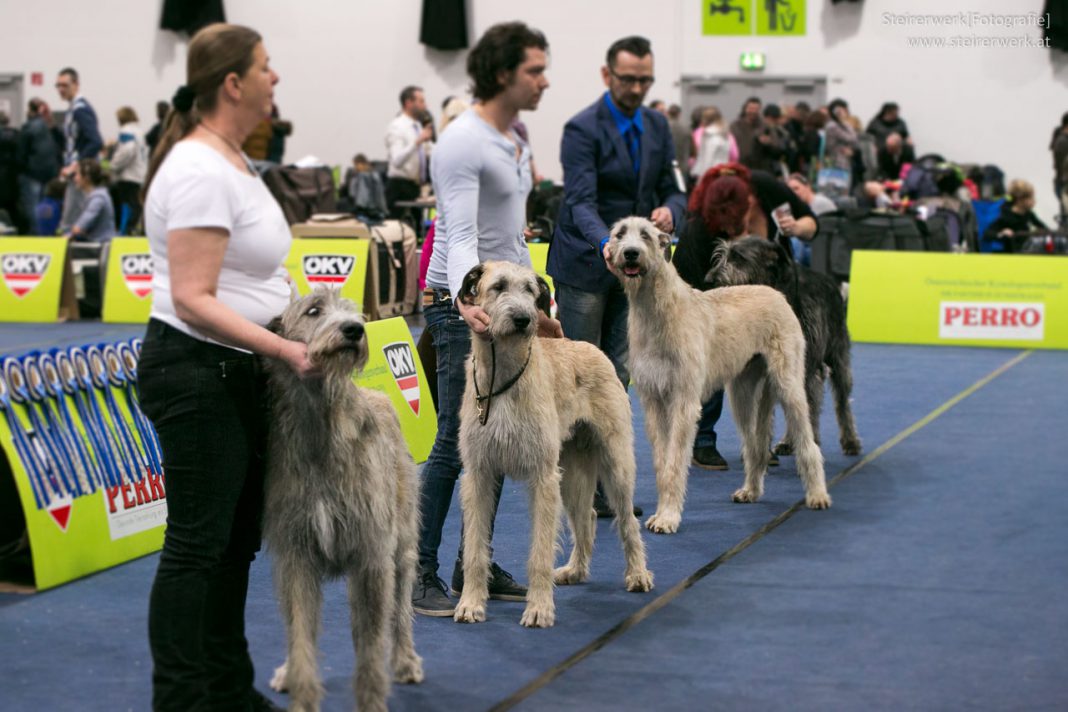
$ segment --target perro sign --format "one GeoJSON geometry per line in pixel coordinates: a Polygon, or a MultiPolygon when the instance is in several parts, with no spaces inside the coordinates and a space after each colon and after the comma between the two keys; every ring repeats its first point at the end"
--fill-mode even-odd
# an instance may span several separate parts
{"type": "Polygon", "coordinates": [[[1040,340],[1044,339],[1045,305],[1041,303],[956,302],[940,302],[939,337],[947,339],[1040,340]]]}

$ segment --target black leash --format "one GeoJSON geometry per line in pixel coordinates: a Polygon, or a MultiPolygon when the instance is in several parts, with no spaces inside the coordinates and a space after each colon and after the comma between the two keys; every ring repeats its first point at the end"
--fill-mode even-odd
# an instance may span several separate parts
{"type": "Polygon", "coordinates": [[[477,360],[472,357],[472,373],[476,395],[476,404],[480,425],[485,425],[488,419],[489,410],[492,397],[502,394],[511,388],[524,373],[529,363],[532,351],[533,340],[528,347],[528,352],[525,362],[518,372],[498,390],[493,390],[496,372],[495,343],[491,340],[491,371],[489,393],[483,396],[479,391],[477,373],[477,360]]]}

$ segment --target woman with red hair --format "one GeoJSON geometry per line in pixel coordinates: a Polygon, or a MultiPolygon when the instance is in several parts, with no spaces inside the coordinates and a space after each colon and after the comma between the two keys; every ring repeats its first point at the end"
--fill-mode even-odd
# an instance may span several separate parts
{"type": "MultiPolygon", "coordinates": [[[[756,236],[777,241],[791,254],[790,236],[810,241],[817,232],[816,219],[810,208],[785,185],[768,172],[750,170],[738,162],[718,165],[706,172],[690,197],[687,218],[672,260],[680,276],[695,289],[706,289],[705,276],[709,270],[716,245],[723,240],[732,240],[747,236],[756,236]]],[[[722,412],[723,391],[717,391],[703,407],[693,450],[693,463],[705,469],[728,470],[728,464],[716,448],[715,426],[722,412]]]]}

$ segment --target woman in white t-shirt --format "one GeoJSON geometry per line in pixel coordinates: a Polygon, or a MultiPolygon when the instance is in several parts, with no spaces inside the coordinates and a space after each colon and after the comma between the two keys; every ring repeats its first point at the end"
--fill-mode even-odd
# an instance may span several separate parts
{"type": "Polygon", "coordinates": [[[146,178],[145,224],[154,265],[152,310],[139,365],[140,403],[157,430],[162,445],[168,504],[167,531],[150,600],[149,633],[153,662],[153,710],[278,709],[252,687],[253,669],[244,634],[244,610],[250,563],[259,547],[263,489],[265,420],[264,381],[257,358],[263,356],[282,360],[300,375],[315,375],[304,344],[285,340],[264,327],[287,306],[290,292],[283,265],[292,236],[280,209],[239,148],[252,129],[270,113],[276,77],[259,34],[243,27],[216,23],[198,32],[188,47],[187,84],[178,90],[146,178]]]}

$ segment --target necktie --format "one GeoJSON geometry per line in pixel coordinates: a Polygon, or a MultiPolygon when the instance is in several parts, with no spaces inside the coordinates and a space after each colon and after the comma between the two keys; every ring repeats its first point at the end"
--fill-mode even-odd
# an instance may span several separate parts
{"type": "Polygon", "coordinates": [[[633,172],[638,173],[640,169],[640,135],[635,125],[632,123],[624,134],[624,140],[626,144],[632,160],[633,172]]]}
{"type": "MultiPolygon", "coordinates": [[[[419,176],[418,180],[421,185],[427,183],[427,163],[425,149],[425,144],[419,144],[418,149],[419,171],[419,176]]],[[[422,129],[421,125],[417,123],[414,124],[417,138],[420,133],[421,133],[422,129]]]]}

